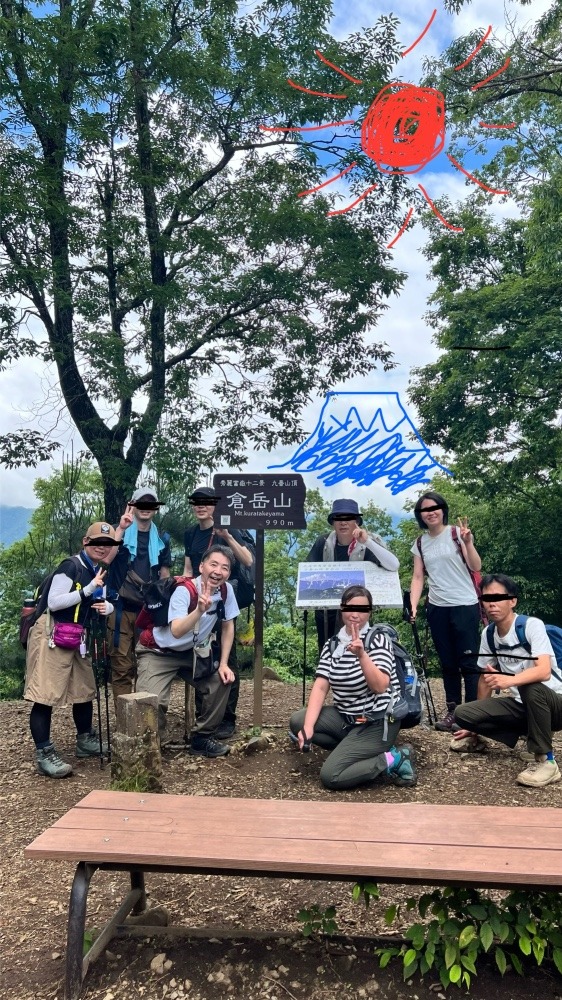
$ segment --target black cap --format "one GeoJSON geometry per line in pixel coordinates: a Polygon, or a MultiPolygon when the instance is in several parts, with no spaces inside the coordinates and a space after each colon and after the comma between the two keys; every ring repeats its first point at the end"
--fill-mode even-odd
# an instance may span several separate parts
{"type": "Polygon", "coordinates": [[[202,487],[197,487],[189,497],[188,495],[188,500],[193,503],[201,502],[206,503],[212,502],[216,503],[222,498],[216,494],[213,488],[204,486],[202,487]]]}

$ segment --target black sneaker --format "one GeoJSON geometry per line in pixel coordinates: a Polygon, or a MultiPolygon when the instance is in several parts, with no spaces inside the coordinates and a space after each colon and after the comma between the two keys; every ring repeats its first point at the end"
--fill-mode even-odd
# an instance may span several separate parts
{"type": "Polygon", "coordinates": [[[191,738],[190,751],[191,754],[210,758],[215,758],[229,754],[231,748],[226,744],[219,742],[212,737],[196,737],[191,738]]]}
{"type": "Polygon", "coordinates": [[[442,719],[435,723],[435,730],[452,734],[455,723],[454,717],[455,705],[448,705],[446,713],[442,719]]]}
{"type": "Polygon", "coordinates": [[[219,727],[214,734],[214,737],[218,740],[226,740],[230,738],[234,735],[236,727],[235,723],[223,722],[219,727]]]}

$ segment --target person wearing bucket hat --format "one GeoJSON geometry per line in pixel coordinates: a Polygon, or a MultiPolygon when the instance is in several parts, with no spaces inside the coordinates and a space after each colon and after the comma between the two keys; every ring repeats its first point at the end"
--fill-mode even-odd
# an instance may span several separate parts
{"type": "Polygon", "coordinates": [[[76,731],[76,757],[100,756],[100,737],[93,727],[93,700],[97,694],[91,659],[88,653],[88,635],[92,613],[107,617],[113,610],[113,606],[106,598],[105,571],[99,563],[107,563],[120,544],[114,528],[108,522],[98,521],[89,526],[83,538],[83,547],[79,554],[64,559],[45,583],[38,604],[38,618],[30,628],[27,643],[26,672],[24,698],[33,703],[30,715],[30,728],[36,751],[36,762],[39,773],[52,778],[63,778],[72,774],[72,767],[60,757],[51,739],[52,708],[71,704],[76,731]]]}
{"type": "MultiPolygon", "coordinates": [[[[188,577],[198,577],[200,565],[206,551],[215,543],[229,547],[234,560],[230,580],[240,609],[248,607],[252,600],[253,587],[245,588],[247,595],[245,601],[241,599],[244,593],[240,584],[242,573],[241,567],[249,569],[255,564],[254,545],[252,537],[236,529],[217,526],[214,522],[214,509],[220,498],[211,487],[201,486],[196,488],[188,498],[196,519],[196,524],[188,526],[184,535],[184,548],[185,552],[184,575],[188,577]]],[[[228,700],[224,716],[218,731],[218,739],[228,739],[234,734],[236,725],[236,713],[240,684],[237,659],[236,642],[233,642],[229,653],[228,664],[234,674],[234,681],[230,687],[228,700]]],[[[217,643],[217,652],[220,657],[222,627],[219,621],[216,628],[217,643]]],[[[198,715],[201,707],[201,697],[196,691],[196,708],[198,715]]]]}
{"type": "MultiPolygon", "coordinates": [[[[333,501],[332,509],[327,519],[333,530],[327,535],[323,535],[316,539],[307,557],[307,562],[327,562],[370,561],[390,572],[396,572],[399,568],[399,560],[388,549],[380,536],[369,532],[363,527],[363,519],[357,503],[354,499],[338,499],[333,501]]],[[[333,610],[326,611],[316,610],[315,618],[320,652],[325,643],[337,630],[337,611],[333,610]]]]}
{"type": "Polygon", "coordinates": [[[115,610],[108,622],[108,635],[112,674],[112,690],[115,701],[119,695],[131,693],[134,689],[136,670],[135,650],[137,635],[135,628],[136,618],[143,605],[142,585],[169,576],[172,562],[169,535],[158,531],[153,519],[161,504],[156,491],[149,486],[142,486],[134,491],[116,530],[117,537],[123,536],[123,548],[111,564],[108,576],[108,585],[110,592],[116,594],[115,610]]]}

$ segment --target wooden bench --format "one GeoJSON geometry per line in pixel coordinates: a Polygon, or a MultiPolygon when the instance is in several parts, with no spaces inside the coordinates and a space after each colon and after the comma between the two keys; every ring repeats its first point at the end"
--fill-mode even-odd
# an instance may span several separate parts
{"type": "Polygon", "coordinates": [[[480,806],[447,806],[410,803],[369,803],[258,799],[239,799],[93,791],[26,848],[26,858],[78,861],[70,896],[66,964],[66,999],[76,1000],[90,962],[102,952],[130,912],[139,913],[145,908],[144,871],[205,874],[386,882],[429,885],[459,885],[506,889],[521,886],[529,889],[562,888],[562,809],[480,806]],[[131,889],[84,959],[83,945],[89,884],[96,869],[129,871],[131,889]]]}

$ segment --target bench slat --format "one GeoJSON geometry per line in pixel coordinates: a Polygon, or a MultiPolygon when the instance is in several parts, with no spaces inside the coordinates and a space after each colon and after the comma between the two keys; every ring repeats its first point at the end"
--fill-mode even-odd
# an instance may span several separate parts
{"type": "Polygon", "coordinates": [[[239,816],[257,816],[264,819],[278,820],[305,815],[315,822],[324,824],[343,814],[348,824],[367,822],[371,824],[382,821],[393,824],[405,818],[415,826],[425,818],[433,822],[436,828],[444,823],[447,827],[458,818],[459,824],[475,821],[483,828],[489,825],[522,826],[543,830],[547,828],[562,831],[562,809],[535,805],[531,807],[436,805],[412,802],[400,803],[366,803],[350,801],[304,801],[297,799],[264,799],[169,795],[94,790],[76,804],[75,809],[102,809],[144,813],[172,811],[175,817],[183,815],[216,817],[223,823],[226,815],[237,821],[239,816]]]}
{"type": "Polygon", "coordinates": [[[158,833],[162,836],[189,836],[195,830],[203,842],[218,837],[229,837],[229,830],[235,829],[237,837],[251,840],[257,836],[264,840],[298,840],[317,841],[329,832],[329,840],[341,842],[383,843],[388,841],[390,831],[394,843],[509,849],[557,850],[562,847],[561,831],[547,826],[541,829],[539,840],[536,827],[523,823],[506,825],[496,820],[483,824],[478,814],[460,815],[447,807],[446,817],[438,817],[425,811],[398,810],[396,819],[391,820],[386,811],[368,810],[359,821],[351,822],[345,806],[331,812],[329,825],[310,815],[306,809],[295,810],[294,815],[272,817],[267,809],[250,811],[230,810],[229,800],[222,800],[219,817],[213,809],[201,809],[198,798],[192,801],[198,804],[190,810],[163,809],[157,812],[74,808],[54,824],[55,829],[117,832],[158,833]]]}
{"type": "Polygon", "coordinates": [[[152,866],[169,866],[179,869],[221,869],[250,874],[276,872],[305,876],[310,874],[381,879],[390,878],[405,882],[458,881],[486,885],[538,884],[548,886],[562,886],[562,850],[510,850],[502,853],[482,851],[480,847],[459,847],[453,852],[447,847],[439,846],[349,842],[343,852],[341,843],[326,839],[316,841],[233,837],[224,833],[210,842],[199,836],[189,835],[163,837],[161,833],[144,832],[141,839],[135,832],[123,831],[103,835],[96,832],[49,828],[26,849],[27,857],[152,866]]]}

